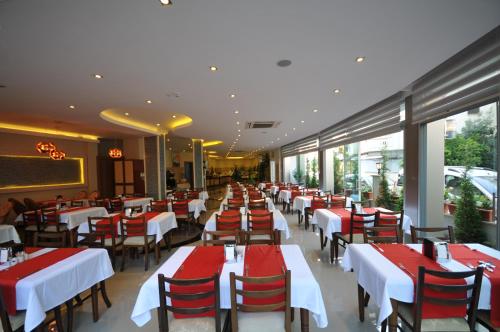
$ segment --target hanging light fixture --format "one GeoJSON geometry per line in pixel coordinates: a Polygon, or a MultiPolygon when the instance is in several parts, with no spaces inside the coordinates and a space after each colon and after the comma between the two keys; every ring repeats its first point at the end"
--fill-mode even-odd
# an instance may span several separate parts
{"type": "Polygon", "coordinates": [[[54,160],[61,160],[65,159],[66,154],[64,153],[66,152],[59,150],[54,150],[56,149],[52,150],[49,153],[50,158],[54,160]]]}
{"type": "Polygon", "coordinates": [[[110,158],[117,159],[122,158],[123,154],[122,150],[118,148],[112,148],[108,150],[108,154],[110,158]]]}
{"type": "Polygon", "coordinates": [[[40,153],[48,153],[53,150],[56,150],[56,146],[51,142],[38,142],[36,145],[36,150],[40,153]]]}

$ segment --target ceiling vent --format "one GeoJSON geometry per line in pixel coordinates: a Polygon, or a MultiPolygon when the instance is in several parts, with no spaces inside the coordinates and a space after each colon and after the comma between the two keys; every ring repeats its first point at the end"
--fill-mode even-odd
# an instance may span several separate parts
{"type": "Polygon", "coordinates": [[[252,122],[247,122],[245,126],[246,129],[259,129],[276,128],[282,122],[276,121],[256,121],[252,122]]]}

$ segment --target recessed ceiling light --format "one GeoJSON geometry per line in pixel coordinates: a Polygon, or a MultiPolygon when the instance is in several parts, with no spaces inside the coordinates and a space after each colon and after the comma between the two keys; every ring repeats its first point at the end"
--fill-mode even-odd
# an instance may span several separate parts
{"type": "Polygon", "coordinates": [[[173,4],[171,0],[160,0],[161,5],[164,6],[169,6],[173,4]]]}
{"type": "Polygon", "coordinates": [[[239,130],[238,128],[238,132],[241,132],[240,128],[239,130]]]}
{"type": "Polygon", "coordinates": [[[291,60],[286,59],[282,59],[277,62],[277,66],[282,67],[286,67],[290,66],[292,62],[291,61],[291,60]]]}
{"type": "Polygon", "coordinates": [[[365,57],[363,56],[358,56],[360,57],[356,57],[355,60],[357,63],[360,63],[364,61],[365,59],[365,57]]]}
{"type": "Polygon", "coordinates": [[[75,109],[76,107],[73,105],[69,105],[70,110],[71,109],[75,109]]]}
{"type": "Polygon", "coordinates": [[[171,146],[170,148],[169,146],[169,150],[172,150],[171,146]]]}
{"type": "Polygon", "coordinates": [[[275,143],[273,142],[275,141],[271,141],[271,144],[275,143]]]}
{"type": "Polygon", "coordinates": [[[241,134],[238,134],[238,137],[241,137],[241,134]]]}
{"type": "Polygon", "coordinates": [[[160,126],[160,123],[157,123],[156,126],[160,126]]]}
{"type": "Polygon", "coordinates": [[[313,112],[316,113],[318,112],[318,109],[313,109],[313,112]]]}
{"type": "Polygon", "coordinates": [[[238,125],[241,123],[238,121],[235,123],[238,125]]]}
{"type": "Polygon", "coordinates": [[[147,105],[148,104],[152,104],[152,101],[150,100],[146,100],[147,105]]]}
{"type": "Polygon", "coordinates": [[[232,98],[232,99],[236,97],[236,95],[234,94],[230,94],[230,98],[232,98]]]}
{"type": "Polygon", "coordinates": [[[235,114],[239,114],[239,110],[235,110],[234,113],[235,114]]]}
{"type": "Polygon", "coordinates": [[[293,130],[295,131],[296,129],[294,126],[293,130]]]}
{"type": "Polygon", "coordinates": [[[210,69],[210,71],[214,72],[218,70],[219,69],[215,66],[211,66],[210,69]]]}
{"type": "Polygon", "coordinates": [[[123,113],[126,115],[124,116],[129,116],[129,113],[127,112],[123,113]]]}
{"type": "Polygon", "coordinates": [[[175,120],[176,116],[177,115],[172,115],[172,119],[173,117],[175,120]]]}
{"type": "Polygon", "coordinates": [[[277,141],[281,140],[279,139],[281,138],[277,138],[277,141]]]}
{"type": "Polygon", "coordinates": [[[301,119],[301,123],[304,123],[306,121],[302,120],[301,119]]]}
{"type": "Polygon", "coordinates": [[[333,91],[335,94],[339,94],[340,93],[340,89],[336,89],[333,91]]]}
{"type": "Polygon", "coordinates": [[[287,133],[285,133],[284,136],[287,137],[287,133]]]}
{"type": "Polygon", "coordinates": [[[102,79],[103,77],[103,75],[99,74],[94,74],[94,78],[98,79],[102,79]]]}

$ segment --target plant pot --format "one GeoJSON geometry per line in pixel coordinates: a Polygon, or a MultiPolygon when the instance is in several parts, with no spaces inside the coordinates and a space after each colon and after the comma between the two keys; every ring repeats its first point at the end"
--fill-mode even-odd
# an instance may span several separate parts
{"type": "Polygon", "coordinates": [[[454,215],[457,207],[457,205],[452,203],[447,203],[448,205],[448,210],[450,215],[454,215]]]}
{"type": "Polygon", "coordinates": [[[481,216],[481,220],[484,221],[493,222],[493,210],[491,209],[484,209],[478,208],[478,210],[481,216]]]}
{"type": "Polygon", "coordinates": [[[373,192],[362,192],[362,197],[364,200],[368,200],[373,199],[373,192]]]}
{"type": "Polygon", "coordinates": [[[443,213],[446,214],[450,214],[449,209],[449,203],[445,202],[443,204],[443,213]]]}

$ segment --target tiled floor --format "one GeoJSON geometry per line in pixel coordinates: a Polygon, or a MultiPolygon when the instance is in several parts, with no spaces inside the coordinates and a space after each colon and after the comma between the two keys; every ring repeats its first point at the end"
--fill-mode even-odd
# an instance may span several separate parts
{"type": "MultiPolygon", "coordinates": [[[[353,274],[343,272],[340,266],[330,264],[328,250],[320,251],[318,235],[309,230],[305,232],[303,224],[299,227],[297,223],[297,215],[287,215],[288,224],[292,233],[292,238],[284,243],[300,245],[304,255],[321,288],[328,316],[329,326],[324,329],[317,328],[311,316],[310,321],[311,331],[377,331],[375,324],[377,309],[375,305],[371,304],[367,307],[365,323],[360,323],[357,314],[357,285],[353,274]]],[[[89,301],[75,311],[75,331],[158,331],[156,312],[152,320],[142,328],[138,328],[130,319],[131,314],[137,295],[142,283],[157,269],[154,263],[148,272],[144,272],[142,259],[136,260],[127,260],[128,266],[124,272],[117,272],[111,279],[107,281],[108,293],[113,304],[111,308],[107,309],[101,300],[100,305],[100,320],[96,323],[92,322],[91,306],[89,301]]],[[[297,311],[293,331],[300,331],[300,320],[297,311]]],[[[175,250],[170,253],[162,250],[162,264],[175,250]]]]}

